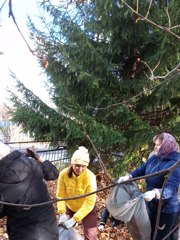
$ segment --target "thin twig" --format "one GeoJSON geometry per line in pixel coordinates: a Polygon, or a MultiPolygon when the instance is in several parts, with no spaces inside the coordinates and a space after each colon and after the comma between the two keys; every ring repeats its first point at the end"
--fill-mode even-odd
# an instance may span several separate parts
{"type": "Polygon", "coordinates": [[[146,19],[148,17],[152,4],[153,0],[151,0],[149,5],[148,10],[145,17],[146,19]]]}
{"type": "Polygon", "coordinates": [[[171,34],[179,40],[180,40],[180,36],[171,31],[171,29],[164,26],[159,25],[149,19],[145,17],[139,13],[129,5],[126,1],[122,0],[122,1],[129,9],[140,17],[140,19],[145,21],[158,28],[171,34]]]}
{"type": "Polygon", "coordinates": [[[175,76],[180,74],[180,62],[176,67],[169,72],[164,76],[153,76],[153,79],[165,79],[169,77],[175,76]]]}
{"type": "Polygon", "coordinates": [[[180,223],[178,223],[166,236],[161,240],[165,240],[170,237],[172,233],[173,233],[180,227],[180,223]]]}
{"type": "Polygon", "coordinates": [[[160,218],[162,205],[162,200],[164,191],[168,180],[173,171],[178,167],[179,167],[180,163],[180,159],[178,162],[168,169],[166,170],[168,170],[166,175],[164,177],[165,179],[163,183],[162,190],[158,205],[158,209],[156,219],[156,223],[154,232],[153,236],[153,240],[157,239],[156,238],[157,233],[159,225],[160,218]]]}
{"type": "Polygon", "coordinates": [[[168,9],[168,7],[166,7],[166,12],[168,17],[169,29],[171,28],[171,21],[168,9]]]}
{"type": "Polygon", "coordinates": [[[165,188],[166,185],[170,175],[172,172],[171,170],[168,170],[168,174],[166,175],[165,176],[165,180],[164,180],[161,194],[158,205],[158,209],[156,219],[156,223],[153,236],[153,240],[155,240],[157,235],[159,225],[161,213],[162,203],[162,199],[165,188]]]}
{"type": "Polygon", "coordinates": [[[2,9],[7,1],[8,0],[5,0],[1,7],[0,8],[0,13],[2,9]]]}
{"type": "Polygon", "coordinates": [[[28,42],[21,31],[18,25],[12,9],[12,0],[9,0],[9,17],[12,17],[14,23],[16,27],[23,39],[29,50],[32,54],[40,59],[42,59],[42,57],[37,54],[34,53],[38,51],[36,50],[32,50],[28,42]]]}
{"type": "Polygon", "coordinates": [[[84,126],[82,126],[85,134],[87,138],[90,142],[94,149],[96,153],[101,167],[108,179],[112,182],[113,181],[106,168],[101,158],[99,153],[96,148],[92,140],[86,130],[84,126]]]}
{"type": "MultiPolygon", "coordinates": [[[[128,99],[121,102],[109,105],[108,106],[99,108],[95,107],[89,106],[89,108],[99,110],[97,111],[101,110],[105,110],[109,109],[113,107],[117,107],[121,105],[125,105],[126,104],[132,100],[138,98],[140,96],[144,95],[144,91],[141,92],[136,95],[135,95],[128,99]]],[[[171,80],[171,79],[173,77],[169,78],[155,86],[152,87],[146,90],[146,93],[151,91],[155,89],[161,85],[171,80]]]]}

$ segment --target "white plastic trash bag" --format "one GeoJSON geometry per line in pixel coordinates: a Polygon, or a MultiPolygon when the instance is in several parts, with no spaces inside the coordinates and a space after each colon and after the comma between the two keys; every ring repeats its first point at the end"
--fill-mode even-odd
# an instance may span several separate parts
{"type": "Polygon", "coordinates": [[[62,225],[60,225],[59,228],[59,240],[83,240],[83,237],[75,230],[77,229],[72,228],[68,229],[66,228],[62,225]]]}
{"type": "Polygon", "coordinates": [[[106,206],[111,215],[116,219],[124,222],[126,225],[134,240],[150,240],[151,232],[151,226],[147,210],[146,204],[143,197],[141,192],[138,188],[136,183],[135,182],[131,182],[131,183],[124,184],[120,184],[113,188],[109,197],[106,202],[106,206]]]}

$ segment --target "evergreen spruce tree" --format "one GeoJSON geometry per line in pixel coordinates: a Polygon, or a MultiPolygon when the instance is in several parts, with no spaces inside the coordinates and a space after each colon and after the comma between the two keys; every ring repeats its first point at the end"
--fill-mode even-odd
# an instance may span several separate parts
{"type": "MultiPolygon", "coordinates": [[[[73,3],[68,5],[54,5],[48,0],[43,0],[41,6],[45,13],[42,18],[45,28],[38,29],[30,20],[30,27],[31,35],[38,48],[38,54],[48,62],[48,66],[45,70],[48,77],[51,98],[55,106],[53,110],[49,107],[17,80],[17,87],[23,95],[23,101],[11,92],[11,98],[14,105],[12,112],[13,121],[21,125],[25,131],[29,131],[37,139],[43,139],[56,141],[64,139],[69,149],[73,149],[80,145],[84,145],[95,153],[95,147],[104,159],[109,159],[113,151],[123,151],[127,157],[131,155],[132,164],[136,160],[141,162],[143,147],[147,145],[156,133],[164,130],[172,132],[178,137],[180,132],[179,102],[180,94],[180,79],[177,73],[164,78],[149,79],[150,71],[148,67],[154,68],[159,63],[154,75],[159,76],[165,76],[178,64],[180,47],[178,38],[166,31],[138,18],[122,1],[106,0],[73,3]]],[[[157,1],[150,7],[149,19],[163,26],[168,26],[168,18],[165,10],[168,6],[173,26],[178,25],[180,2],[176,0],[167,2],[157,1]]],[[[149,1],[139,1],[139,10],[145,17],[149,6],[149,1]]],[[[136,10],[136,1],[126,1],[136,10]]],[[[173,29],[175,34],[179,34],[179,27],[173,29]]]]}

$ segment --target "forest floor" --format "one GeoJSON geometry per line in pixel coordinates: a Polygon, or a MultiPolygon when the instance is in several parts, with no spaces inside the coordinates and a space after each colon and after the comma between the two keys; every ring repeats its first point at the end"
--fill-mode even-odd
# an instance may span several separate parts
{"type": "MultiPolygon", "coordinates": [[[[109,218],[106,225],[105,230],[101,231],[103,232],[98,231],[98,236],[97,240],[105,240],[103,239],[112,240],[132,240],[132,239],[127,229],[124,225],[123,223],[113,228],[111,224],[110,218],[109,218]]],[[[96,206],[98,218],[98,223],[100,220],[101,214],[104,207],[105,207],[105,203],[107,198],[108,197],[111,190],[111,189],[97,193],[97,201],[96,206]]],[[[98,189],[104,188],[110,184],[110,182],[107,178],[104,173],[99,173],[97,176],[97,181],[98,189]]],[[[8,237],[6,233],[6,218],[4,218],[0,220],[0,240],[8,240],[8,237]]],[[[56,194],[57,181],[51,181],[47,183],[51,198],[55,198],[56,194]]],[[[79,233],[83,235],[83,232],[81,223],[77,224],[76,229],[79,233]]],[[[56,208],[56,204],[54,204],[55,210],[56,208]]],[[[58,214],[57,217],[58,219],[58,214]]]]}

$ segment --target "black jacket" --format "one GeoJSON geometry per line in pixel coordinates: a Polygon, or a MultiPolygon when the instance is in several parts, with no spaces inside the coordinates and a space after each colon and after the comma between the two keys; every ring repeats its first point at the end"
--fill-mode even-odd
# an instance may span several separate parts
{"type": "MultiPolygon", "coordinates": [[[[48,161],[41,163],[31,158],[26,157],[24,154],[16,150],[12,152],[0,160],[0,195],[1,201],[18,204],[34,204],[46,202],[50,200],[50,197],[44,180],[54,180],[58,178],[59,173],[57,169],[48,161]]],[[[58,230],[55,212],[52,203],[37,207],[25,208],[16,206],[12,206],[4,205],[2,212],[0,217],[7,216],[7,230],[10,240],[54,240],[58,240],[58,230]]]]}
{"type": "MultiPolygon", "coordinates": [[[[108,209],[105,207],[102,212],[100,221],[99,225],[105,225],[110,214],[109,213],[108,209]]],[[[120,222],[121,221],[117,220],[111,216],[111,223],[112,227],[114,227],[120,224],[120,222]]]]}

